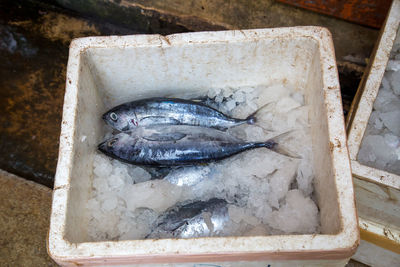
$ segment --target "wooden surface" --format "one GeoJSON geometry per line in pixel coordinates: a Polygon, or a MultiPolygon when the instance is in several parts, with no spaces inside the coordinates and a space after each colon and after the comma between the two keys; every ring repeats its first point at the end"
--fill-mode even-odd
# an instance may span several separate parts
{"type": "Polygon", "coordinates": [[[277,0],[280,2],[288,4],[310,10],[320,13],[330,15],[342,19],[364,25],[376,28],[380,28],[384,21],[392,0],[350,0],[352,1],[344,0],[316,0],[312,1],[304,0],[277,0]]]}

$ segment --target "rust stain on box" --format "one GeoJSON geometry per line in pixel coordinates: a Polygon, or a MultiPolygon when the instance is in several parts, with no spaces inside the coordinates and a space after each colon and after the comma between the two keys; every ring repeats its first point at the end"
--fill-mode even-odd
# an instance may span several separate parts
{"type": "Polygon", "coordinates": [[[326,1],[318,0],[314,1],[296,0],[277,0],[280,2],[288,4],[310,10],[320,13],[329,15],[353,22],[364,25],[376,28],[381,28],[392,1],[388,0],[381,1],[377,0],[355,0],[351,1],[341,0],[332,0],[326,1]]]}

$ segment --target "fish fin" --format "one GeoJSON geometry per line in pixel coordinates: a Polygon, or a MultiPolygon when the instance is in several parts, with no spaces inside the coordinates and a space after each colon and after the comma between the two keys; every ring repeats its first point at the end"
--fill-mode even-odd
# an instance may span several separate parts
{"type": "Polygon", "coordinates": [[[140,120],[140,125],[142,126],[151,125],[164,124],[177,125],[181,124],[179,121],[179,120],[169,117],[157,116],[149,116],[140,120]]]}
{"type": "Polygon", "coordinates": [[[171,166],[171,168],[161,167],[157,167],[141,166],[141,168],[145,169],[151,176],[150,180],[156,180],[165,178],[173,169],[171,166]]]}
{"type": "Polygon", "coordinates": [[[295,130],[292,130],[285,132],[274,137],[265,142],[264,145],[267,148],[275,152],[291,158],[301,159],[301,155],[300,157],[296,152],[290,150],[282,145],[287,138],[292,134],[296,131],[295,130]]]}
{"type": "Polygon", "coordinates": [[[142,138],[149,141],[157,141],[162,142],[173,141],[177,141],[182,139],[187,136],[186,134],[177,132],[173,132],[169,133],[153,133],[147,136],[143,136],[142,138]]]}
{"type": "MultiPolygon", "coordinates": [[[[181,99],[190,101],[194,102],[205,103],[209,98],[206,96],[192,96],[194,97],[186,96],[188,97],[184,97],[181,99]]],[[[166,95],[165,98],[170,99],[176,99],[176,95],[174,94],[168,94],[170,95],[166,95]]]]}

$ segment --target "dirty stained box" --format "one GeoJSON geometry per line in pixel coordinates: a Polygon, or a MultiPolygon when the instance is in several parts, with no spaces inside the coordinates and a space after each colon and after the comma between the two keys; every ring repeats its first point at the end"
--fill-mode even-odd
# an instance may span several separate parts
{"type": "Polygon", "coordinates": [[[91,37],[74,40],[70,47],[58,166],[55,181],[48,245],[49,254],[61,265],[107,265],[112,264],[140,266],[153,263],[216,263],[220,266],[266,266],[273,263],[282,266],[307,265],[343,266],[356,250],[359,239],[349,158],[347,148],[339,84],[331,35],[326,29],[318,27],[285,28],[176,34],[165,37],[158,35],[91,37]],[[310,106],[309,114],[311,129],[315,176],[314,187],[320,212],[321,234],[256,236],[248,237],[225,237],[182,239],[141,240],[88,242],[86,204],[89,199],[93,174],[92,168],[94,152],[103,135],[103,122],[100,115],[110,107],[131,100],[149,97],[175,95],[204,95],[212,87],[220,88],[265,85],[279,83],[287,84],[303,92],[306,104],[310,106]],[[80,141],[83,136],[87,137],[85,142],[80,141]]]}
{"type": "Polygon", "coordinates": [[[400,175],[365,165],[358,161],[358,156],[371,114],[373,110],[373,105],[377,97],[397,32],[400,25],[400,0],[394,0],[390,9],[384,25],[381,30],[380,37],[375,47],[368,66],[365,72],[352,105],[347,123],[348,133],[348,144],[354,181],[357,208],[360,221],[360,229],[362,245],[354,258],[363,263],[375,266],[387,266],[400,261],[400,175]]]}

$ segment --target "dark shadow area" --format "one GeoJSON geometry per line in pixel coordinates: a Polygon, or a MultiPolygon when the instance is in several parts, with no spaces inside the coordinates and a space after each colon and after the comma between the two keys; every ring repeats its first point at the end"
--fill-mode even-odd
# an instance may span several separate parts
{"type": "MultiPolygon", "coordinates": [[[[87,16],[82,18],[72,11],[66,10],[60,7],[53,1],[0,1],[0,115],[0,168],[52,188],[57,163],[60,129],[65,83],[65,77],[69,43],[74,38],[85,36],[108,35],[121,35],[141,33],[153,33],[158,29],[160,34],[188,31],[184,28],[160,22],[158,28],[144,28],[131,29],[87,16]]],[[[149,18],[142,16],[144,21],[149,18]]]]}

